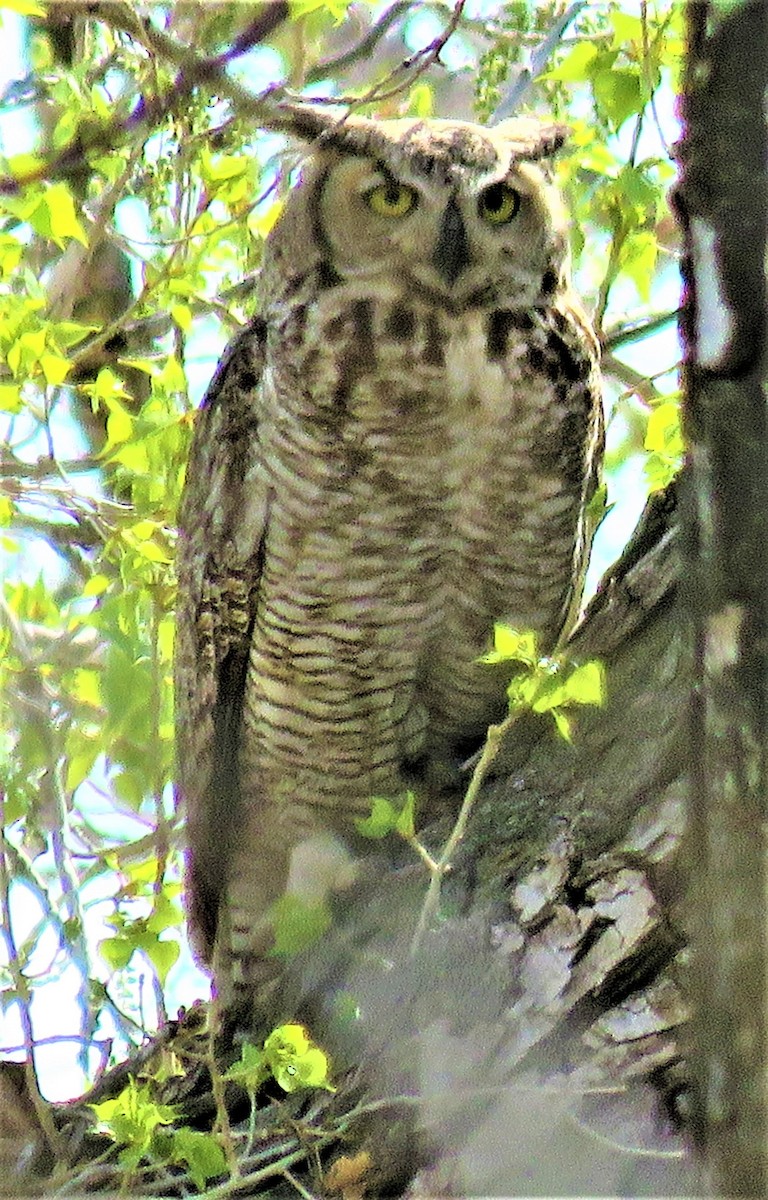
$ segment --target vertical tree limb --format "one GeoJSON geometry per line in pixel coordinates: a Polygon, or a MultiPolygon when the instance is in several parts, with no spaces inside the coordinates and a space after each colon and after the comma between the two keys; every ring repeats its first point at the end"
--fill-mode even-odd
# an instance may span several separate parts
{"type": "Polygon", "coordinates": [[[688,59],[683,101],[682,179],[676,200],[684,231],[685,424],[693,473],[685,515],[689,612],[693,623],[696,665],[691,714],[692,751],[689,826],[689,912],[695,948],[694,985],[697,1010],[691,1060],[698,1079],[693,1128],[706,1158],[708,1186],[715,1192],[739,1196],[768,1194],[766,1032],[766,714],[768,710],[768,428],[766,417],[766,232],[768,228],[768,142],[764,103],[768,81],[768,7],[763,1],[688,0],[688,59]]]}

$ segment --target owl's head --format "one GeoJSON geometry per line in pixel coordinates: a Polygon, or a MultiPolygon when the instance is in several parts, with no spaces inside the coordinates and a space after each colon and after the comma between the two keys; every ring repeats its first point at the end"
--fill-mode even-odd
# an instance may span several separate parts
{"type": "Polygon", "coordinates": [[[266,276],[285,280],[318,268],[322,278],[395,292],[411,291],[455,312],[469,306],[501,303],[523,307],[546,302],[567,283],[567,218],[546,162],[565,140],[565,128],[521,117],[488,129],[460,121],[411,119],[380,121],[351,117],[341,124],[321,114],[308,113],[302,135],[314,141],[298,187],[291,193],[284,214],[272,232],[265,259],[266,276]]]}

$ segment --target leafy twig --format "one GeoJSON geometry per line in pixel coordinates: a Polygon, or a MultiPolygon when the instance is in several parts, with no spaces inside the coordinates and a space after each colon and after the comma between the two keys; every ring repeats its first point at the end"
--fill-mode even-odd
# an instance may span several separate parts
{"type": "Polygon", "coordinates": [[[425,932],[435,918],[439,909],[442,881],[450,869],[453,856],[464,835],[479,794],[504,739],[523,714],[530,711],[550,714],[561,736],[570,742],[571,736],[570,721],[565,711],[570,705],[601,705],[604,697],[604,675],[602,665],[594,660],[576,667],[567,663],[562,648],[566,637],[562,634],[550,657],[539,657],[535,633],[514,630],[497,623],[494,634],[495,648],[478,661],[490,664],[517,663],[520,669],[508,686],[509,712],[504,721],[489,727],[458,815],[450,834],[430,872],[430,881],[411,944],[411,954],[418,952],[425,932]]]}

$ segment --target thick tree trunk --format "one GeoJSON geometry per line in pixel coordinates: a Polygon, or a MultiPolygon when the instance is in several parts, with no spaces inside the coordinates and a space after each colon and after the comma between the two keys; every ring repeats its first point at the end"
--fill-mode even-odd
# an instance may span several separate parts
{"type": "Polygon", "coordinates": [[[768,229],[768,140],[764,102],[768,85],[768,5],[753,1],[739,4],[689,4],[689,55],[683,105],[682,176],[678,196],[685,236],[686,427],[692,467],[691,499],[684,514],[688,606],[695,629],[694,701],[692,707],[693,768],[689,842],[690,910],[695,949],[694,972],[695,1018],[690,1056],[697,1080],[695,1128],[707,1162],[710,1189],[738,1196],[768,1195],[768,1098],[766,958],[766,716],[768,712],[768,482],[766,244],[768,229]]]}

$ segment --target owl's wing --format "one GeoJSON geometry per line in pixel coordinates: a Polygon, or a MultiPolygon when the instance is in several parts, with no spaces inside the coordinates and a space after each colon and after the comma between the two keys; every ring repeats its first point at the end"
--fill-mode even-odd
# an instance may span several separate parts
{"type": "Polygon", "coordinates": [[[552,431],[551,446],[552,461],[566,488],[579,500],[579,517],[573,547],[573,560],[569,586],[563,600],[560,622],[560,634],[569,634],[578,615],[593,537],[597,523],[590,504],[601,481],[605,438],[599,344],[592,324],[574,295],[568,291],[552,308],[543,311],[542,330],[544,337],[536,358],[530,362],[553,381],[556,397],[566,414],[558,416],[559,428],[552,431]]]}
{"type": "Polygon", "coordinates": [[[188,855],[186,882],[188,916],[195,949],[207,963],[212,954],[221,899],[226,885],[226,870],[239,822],[238,744],[248,658],[262,565],[269,496],[259,444],[258,401],[265,354],[266,325],[257,318],[239,333],[225,351],[198,413],[180,510],[177,561],[178,591],[175,672],[177,759],[177,796],[186,811],[188,855]]]}

